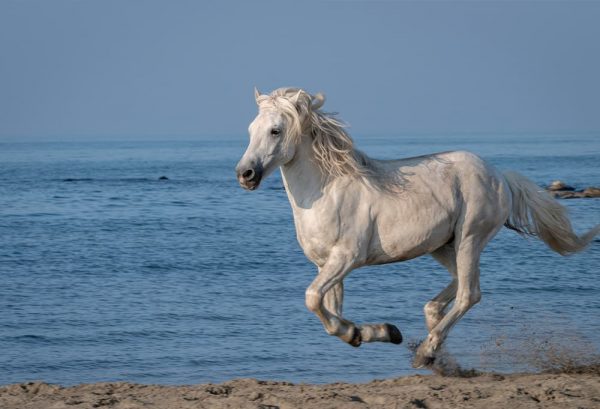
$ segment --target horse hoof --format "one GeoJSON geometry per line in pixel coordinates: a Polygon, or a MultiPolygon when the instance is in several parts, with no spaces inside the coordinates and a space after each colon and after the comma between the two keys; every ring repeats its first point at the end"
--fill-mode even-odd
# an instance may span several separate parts
{"type": "Polygon", "coordinates": [[[358,327],[354,327],[353,337],[349,343],[350,345],[354,347],[358,347],[361,345],[362,341],[361,333],[359,328],[358,327]]]}
{"type": "Polygon", "coordinates": [[[385,324],[390,340],[388,341],[394,344],[401,344],[403,340],[402,334],[401,333],[399,329],[395,326],[391,324],[385,324]]]}
{"type": "Polygon", "coordinates": [[[414,360],[412,365],[414,369],[428,368],[432,366],[435,361],[435,357],[433,356],[419,356],[417,355],[414,360]]]}

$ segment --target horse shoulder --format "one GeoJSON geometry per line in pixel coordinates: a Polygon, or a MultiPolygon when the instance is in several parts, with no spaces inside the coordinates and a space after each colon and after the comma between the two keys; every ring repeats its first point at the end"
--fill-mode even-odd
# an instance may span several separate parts
{"type": "Polygon", "coordinates": [[[313,202],[311,208],[294,208],[294,216],[297,238],[306,256],[317,265],[322,265],[327,259],[332,248],[342,247],[353,253],[360,253],[360,243],[365,240],[360,238],[366,234],[370,224],[369,200],[365,200],[367,193],[364,186],[358,183],[340,178],[338,182],[328,188],[319,199],[313,202]]]}

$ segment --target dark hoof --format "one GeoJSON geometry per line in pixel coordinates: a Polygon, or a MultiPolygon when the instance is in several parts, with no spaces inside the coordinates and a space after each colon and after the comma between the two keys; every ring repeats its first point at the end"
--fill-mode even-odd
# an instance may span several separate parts
{"type": "Polygon", "coordinates": [[[402,334],[401,333],[399,329],[395,326],[391,324],[385,324],[386,327],[389,335],[390,341],[388,341],[394,344],[401,344],[403,340],[402,334]]]}
{"type": "Polygon", "coordinates": [[[358,347],[361,345],[362,341],[360,330],[358,327],[354,327],[353,337],[349,343],[349,344],[354,347],[358,347]]]}

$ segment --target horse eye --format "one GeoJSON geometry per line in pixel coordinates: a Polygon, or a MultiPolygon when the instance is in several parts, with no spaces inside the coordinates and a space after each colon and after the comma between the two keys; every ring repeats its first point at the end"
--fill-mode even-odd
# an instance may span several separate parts
{"type": "Polygon", "coordinates": [[[271,131],[271,135],[272,135],[276,136],[280,134],[280,129],[274,128],[271,131]]]}

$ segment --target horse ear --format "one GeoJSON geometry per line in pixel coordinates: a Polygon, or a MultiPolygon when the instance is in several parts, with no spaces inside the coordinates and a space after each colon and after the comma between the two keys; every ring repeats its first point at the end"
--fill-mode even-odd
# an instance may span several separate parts
{"type": "Polygon", "coordinates": [[[325,101],[325,96],[324,94],[319,92],[313,96],[312,97],[311,105],[311,109],[316,110],[322,107],[325,101]]]}
{"type": "Polygon", "coordinates": [[[258,90],[256,86],[254,88],[254,96],[257,103],[258,103],[258,99],[261,95],[259,90],[258,90]]]}
{"type": "Polygon", "coordinates": [[[298,91],[295,95],[290,98],[290,101],[297,107],[298,107],[298,103],[301,95],[303,91],[302,90],[298,90],[298,91]]]}

